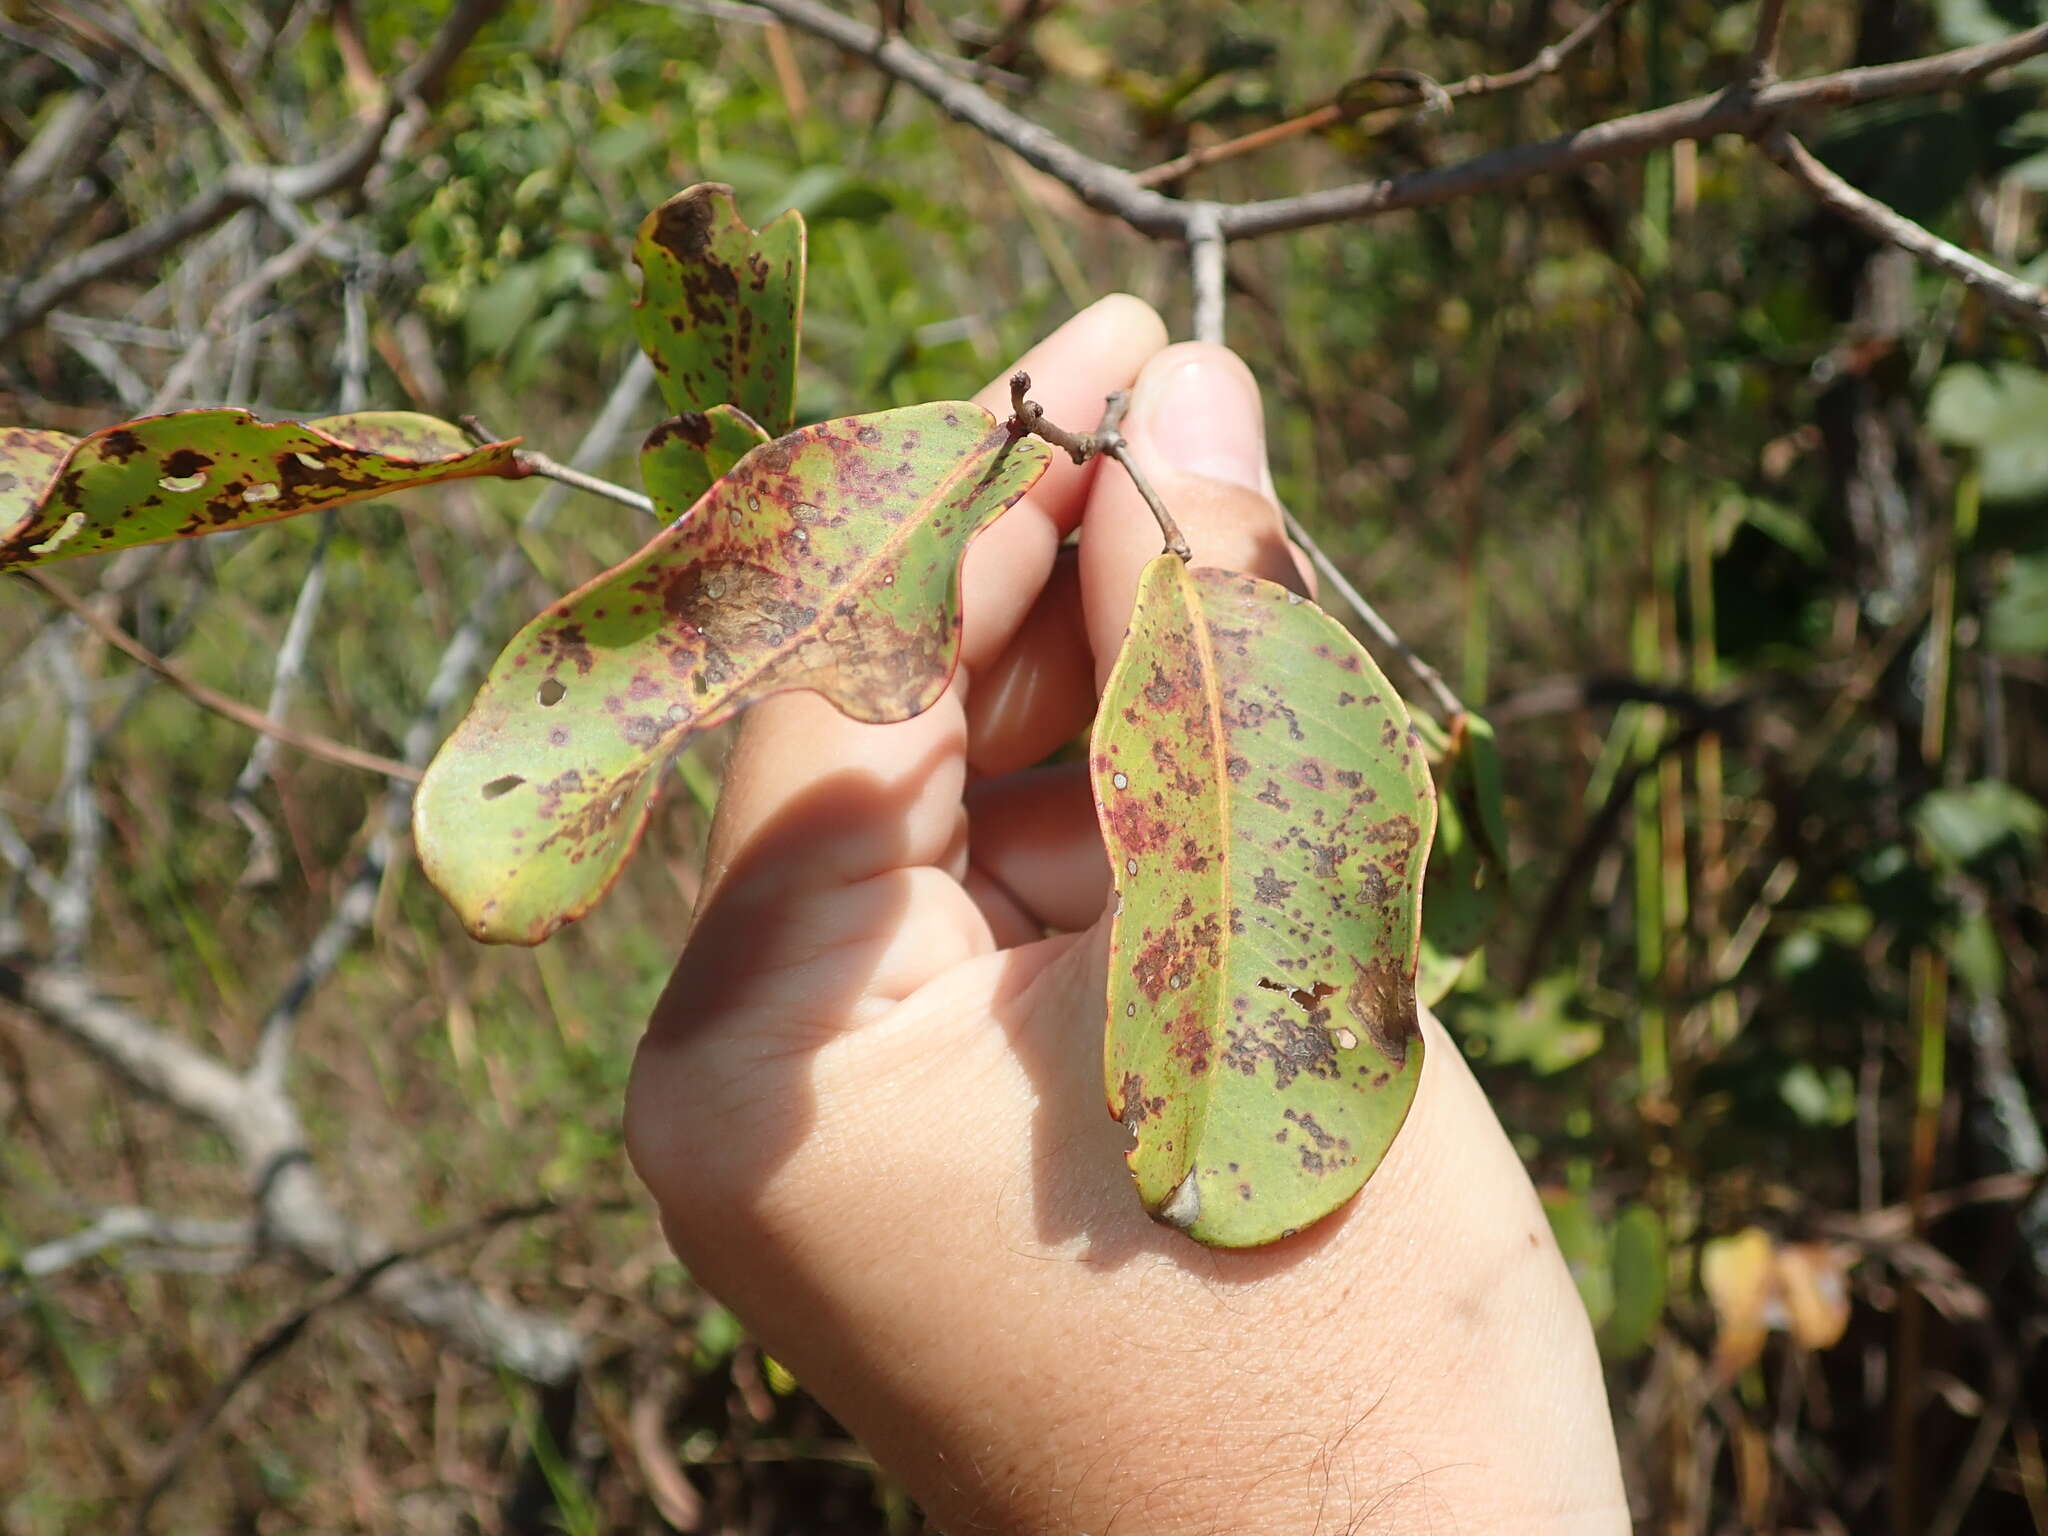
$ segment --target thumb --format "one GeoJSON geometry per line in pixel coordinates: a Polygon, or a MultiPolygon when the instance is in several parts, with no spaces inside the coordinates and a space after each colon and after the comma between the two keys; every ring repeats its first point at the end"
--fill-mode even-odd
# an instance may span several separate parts
{"type": "MultiPolygon", "coordinates": [[[[1230,350],[1207,343],[1183,343],[1157,353],[1139,375],[1124,430],[1132,458],[1181,528],[1197,564],[1250,573],[1309,592],[1272,491],[1259,389],[1247,366],[1230,350]]],[[[1158,526],[1131,478],[1116,465],[1104,465],[1098,473],[1082,526],[1080,561],[1085,613],[1099,687],[1114,661],[1129,621],[1139,574],[1163,546],[1158,526]]]]}

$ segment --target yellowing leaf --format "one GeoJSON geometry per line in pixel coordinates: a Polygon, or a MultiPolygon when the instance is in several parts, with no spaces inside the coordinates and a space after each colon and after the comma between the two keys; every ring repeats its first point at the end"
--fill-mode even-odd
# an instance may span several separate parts
{"type": "Polygon", "coordinates": [[[455,426],[414,412],[361,413],[305,423],[264,423],[242,410],[189,410],[132,420],[76,440],[26,429],[0,429],[0,569],[233,530],[438,481],[475,476],[523,477],[513,441],[476,446],[455,426]]]}
{"type": "Polygon", "coordinates": [[[1424,754],[1398,696],[1353,637],[1318,608],[1273,583],[1159,557],[1144,572],[1132,623],[1104,693],[1091,741],[1091,782],[1116,885],[1105,1062],[1110,1108],[1136,1140],[1128,1159],[1146,1209],[1204,1243],[1232,1248],[1267,1243],[1308,1225],[1348,1200],[1373,1172],[1403,1122],[1420,1076],[1423,1051],[1414,992],[1421,886],[1435,820],[1435,799],[1424,754]]]}
{"type": "Polygon", "coordinates": [[[938,403],[811,426],[751,451],[682,519],[630,559],[547,609],[511,642],[419,786],[414,829],[424,869],[479,939],[534,944],[593,905],[615,878],[643,826],[662,762],[693,735],[773,692],[811,688],[859,721],[890,722],[916,715],[938,698],[956,663],[961,622],[957,568],[969,541],[1038,479],[1048,452],[1036,439],[1016,440],[983,409],[968,403],[938,403]]]}

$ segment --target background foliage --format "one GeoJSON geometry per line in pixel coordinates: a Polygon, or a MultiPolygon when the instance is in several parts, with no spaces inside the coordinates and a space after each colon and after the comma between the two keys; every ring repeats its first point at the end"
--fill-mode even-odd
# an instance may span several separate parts
{"type": "MultiPolygon", "coordinates": [[[[1278,488],[1407,638],[1495,720],[1506,764],[1513,901],[1485,956],[1443,1006],[1539,1180],[1602,1334],[1637,1512],[1655,1529],[2048,1529],[2040,1421],[2048,1225],[2038,1104],[2047,1073],[2048,380],[2039,342],[1821,214],[1745,145],[1717,142],[1423,212],[1232,246],[1230,334],[1266,385],[1278,488]]],[[[633,353],[622,257],[642,212],[690,181],[731,181],[751,223],[800,206],[813,228],[802,420],[962,394],[1092,297],[1128,287],[1185,325],[1182,254],[1136,237],[873,74],[730,7],[559,1],[511,8],[465,55],[443,103],[361,195],[304,213],[333,236],[234,310],[223,303],[306,232],[258,209],[88,292],[0,352],[0,419],[80,432],[144,409],[203,332],[212,338],[175,399],[311,417],[361,405],[475,414],[564,458],[633,353]]],[[[420,1234],[540,1193],[560,1207],[443,1254],[486,1290],[570,1318],[591,1342],[580,1381],[546,1391],[468,1363],[357,1302],[330,1307],[238,1397],[161,1504],[165,1528],[918,1531],[919,1518],[821,1411],[676,1267],[630,1192],[615,1126],[630,1045],[687,925],[720,744],[696,747],[618,897],[535,953],[474,947],[402,858],[378,882],[371,932],[306,1006],[295,1089],[315,1145],[355,1214],[420,1234]]],[[[36,856],[66,854],[67,718],[98,737],[88,788],[107,828],[86,962],[103,989],[238,1062],[378,824],[377,783],[285,752],[253,804],[279,845],[267,871],[227,796],[250,739],[76,634],[17,585],[0,602],[0,805],[36,856]]],[[[419,50],[417,6],[208,0],[126,7],[60,0],[0,8],[0,272],[12,280],[191,198],[239,157],[305,161],[346,133],[371,77],[419,50]]],[[[1069,3],[917,6],[914,37],[998,68],[1004,98],[1109,157],[1140,166],[1319,104],[1364,70],[1394,63],[1446,78],[1519,64],[1583,15],[1568,3],[1124,7],[1069,3]]],[[[141,1246],[0,1285],[0,1526],[29,1533],[99,1528],[123,1512],[214,1385],[313,1282],[281,1258],[141,1246]]],[[[465,481],[343,516],[326,546],[327,605],[294,721],[390,753],[535,485],[465,481]]],[[[131,1096],[16,1007],[0,1001],[0,1251],[26,1254],[114,1204],[235,1217],[244,1183],[214,1138],[131,1096]]],[[[1200,173],[1193,186],[1244,197],[1432,163],[1725,85],[1749,42],[1753,6],[1643,0],[1546,82],[1369,135],[1353,124],[1200,173]]],[[[2048,161],[2043,75],[2024,68],[1983,89],[1834,116],[1811,142],[1841,174],[1958,241],[2034,271],[2048,161]]],[[[94,572],[124,626],[222,692],[260,702],[320,528],[309,518],[94,572]]],[[[2032,0],[1792,7],[1784,73],[1908,56],[2041,20],[2032,0]]],[[[538,606],[642,542],[635,513],[580,499],[523,544],[534,573],[497,606],[491,649],[538,606]]]]}

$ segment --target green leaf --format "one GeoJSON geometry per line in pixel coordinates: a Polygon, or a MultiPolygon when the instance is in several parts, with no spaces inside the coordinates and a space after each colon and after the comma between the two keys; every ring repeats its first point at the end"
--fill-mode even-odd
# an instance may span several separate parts
{"type": "Polygon", "coordinates": [[[1376,1168],[1403,1122],[1420,1076],[1423,1051],[1414,992],[1421,878],[1436,817],[1426,756],[1395,691],[1344,627],[1285,588],[1250,576],[1192,568],[1165,554],[1145,568],[1130,628],[1104,691],[1090,745],[1092,788],[1118,894],[1111,938],[1105,1068],[1111,1110],[1136,1140],[1128,1158],[1145,1208],[1203,1243],[1234,1248],[1267,1243],[1307,1226],[1348,1200],[1376,1168]]]}
{"type": "Polygon", "coordinates": [[[720,405],[705,413],[685,412],[658,425],[647,438],[641,454],[642,481],[662,516],[671,520],[686,513],[718,478],[730,471],[746,454],[770,439],[762,428],[733,405],[720,405]]]}
{"type": "Polygon", "coordinates": [[[2015,363],[2000,363],[1987,368],[1968,363],[1951,366],[1938,377],[1928,405],[1928,424],[1935,436],[1943,442],[1975,449],[1980,459],[1983,497],[1991,501],[2031,499],[2048,492],[2048,375],[2015,363]]]}
{"type": "Polygon", "coordinates": [[[431,764],[415,799],[415,834],[424,870],[480,940],[533,944],[589,909],[613,882],[640,834],[664,760],[692,736],[776,691],[814,689],[856,720],[888,723],[918,714],[938,697],[955,667],[961,623],[957,566],[970,540],[1035,482],[1049,454],[1036,439],[1016,439],[987,412],[969,403],[938,403],[817,424],[753,450],[719,481],[691,515],[666,529],[629,560],[548,608],[516,637],[494,666],[470,711],[431,764]]]}
{"type": "Polygon", "coordinates": [[[1433,1006],[1451,989],[1496,922],[1508,893],[1505,823],[1499,759],[1491,726],[1480,716],[1467,712],[1451,720],[1446,748],[1435,771],[1439,820],[1428,866],[1417,993],[1424,1005],[1433,1006]]]}
{"type": "Polygon", "coordinates": [[[2048,653],[2048,552],[2015,557],[1988,609],[1985,620],[1985,643],[1988,649],[2000,654],[2018,655],[2048,653]]]}
{"type": "Polygon", "coordinates": [[[1940,789],[1927,794],[1913,812],[1915,825],[1939,861],[1954,866],[1972,865],[2008,845],[2016,845],[2030,852],[2038,849],[2048,828],[2048,810],[2023,792],[2003,781],[1985,779],[1958,789],[1940,789]]]}
{"type": "Polygon", "coordinates": [[[243,410],[188,410],[147,417],[106,428],[78,440],[26,429],[0,429],[0,569],[237,529],[457,477],[525,475],[515,456],[516,440],[477,446],[453,425],[413,412],[362,413],[310,422],[262,423],[243,410]]]}
{"type": "Polygon", "coordinates": [[[1598,1345],[1604,1358],[1619,1360],[1632,1358],[1648,1345],[1665,1308],[1668,1268],[1663,1227],[1655,1212],[1641,1204],[1630,1204],[1618,1215],[1609,1240],[1612,1308],[1599,1330],[1598,1345]]]}
{"type": "Polygon", "coordinates": [[[657,371],[660,388],[672,413],[703,412],[730,402],[774,436],[787,432],[795,420],[795,383],[805,268],[805,237],[802,216],[792,210],[756,233],[738,216],[730,186],[706,182],[685,190],[650,214],[639,229],[634,255],[643,275],[643,290],[632,311],[636,332],[657,371]]]}

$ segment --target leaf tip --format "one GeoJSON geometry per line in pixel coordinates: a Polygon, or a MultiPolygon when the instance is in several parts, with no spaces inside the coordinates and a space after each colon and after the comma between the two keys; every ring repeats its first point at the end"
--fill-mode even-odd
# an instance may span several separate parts
{"type": "Polygon", "coordinates": [[[1183,1232],[1189,1232],[1200,1218],[1201,1202],[1196,1170],[1191,1168],[1153,1214],[1156,1219],[1183,1232]]]}

